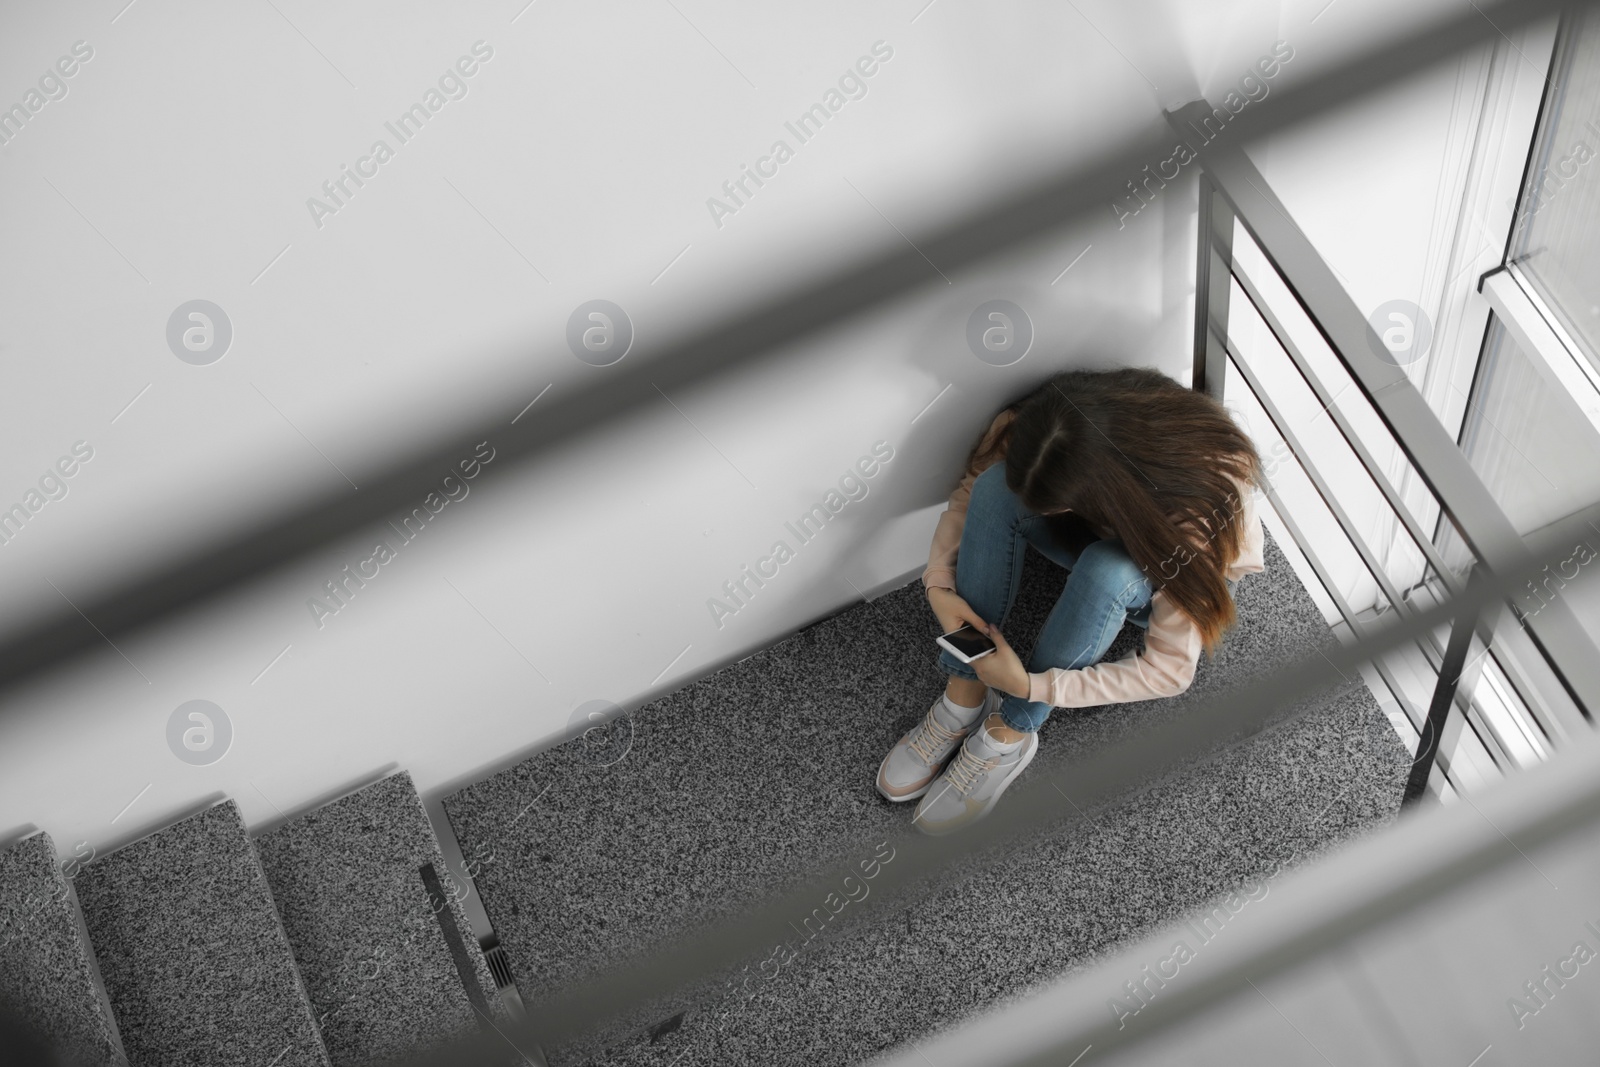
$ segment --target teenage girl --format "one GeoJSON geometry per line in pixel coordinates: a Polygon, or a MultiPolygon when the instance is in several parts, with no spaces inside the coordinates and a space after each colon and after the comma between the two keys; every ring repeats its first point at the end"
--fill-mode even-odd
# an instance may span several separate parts
{"type": "Polygon", "coordinates": [[[970,623],[992,639],[997,650],[968,664],[942,650],[938,664],[951,678],[922,720],[899,740],[880,765],[876,788],[892,802],[920,799],[913,822],[926,833],[948,833],[984,816],[1037,753],[1039,727],[1056,707],[1079,708],[1177,695],[1189,688],[1201,651],[1213,652],[1237,617],[1231,587],[1242,575],[1263,570],[1261,526],[1254,505],[1262,469],[1255,447],[1218,402],[1151,369],[1063,372],[999,413],[969,455],[965,471],[937,525],[922,582],[944,633],[970,623]],[[1028,543],[1071,572],[1038,637],[1026,668],[1000,632],[1016,596],[1028,543]],[[1143,650],[1116,662],[1098,663],[1127,620],[1146,630],[1143,650]]]}

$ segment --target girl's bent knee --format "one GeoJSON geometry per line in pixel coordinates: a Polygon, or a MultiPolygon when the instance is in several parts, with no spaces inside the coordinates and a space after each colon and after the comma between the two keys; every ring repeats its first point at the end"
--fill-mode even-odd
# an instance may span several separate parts
{"type": "Polygon", "coordinates": [[[1006,482],[1005,467],[1003,461],[992,465],[979,473],[973,483],[969,500],[969,508],[977,506],[979,501],[1003,503],[1014,507],[1014,496],[1006,482]]]}
{"type": "Polygon", "coordinates": [[[1090,582],[1107,596],[1131,603],[1146,602],[1154,592],[1149,577],[1118,542],[1099,540],[1086,547],[1080,555],[1074,570],[1081,582],[1090,582]]]}

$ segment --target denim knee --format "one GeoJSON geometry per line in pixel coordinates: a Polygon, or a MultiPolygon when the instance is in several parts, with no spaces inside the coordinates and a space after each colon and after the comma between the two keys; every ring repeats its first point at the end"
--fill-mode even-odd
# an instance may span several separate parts
{"type": "Polygon", "coordinates": [[[1153,586],[1144,570],[1130,557],[1120,542],[1101,540],[1088,545],[1079,556],[1073,576],[1080,583],[1091,583],[1096,593],[1108,600],[1114,600],[1131,613],[1148,605],[1154,593],[1153,586]]]}
{"type": "Polygon", "coordinates": [[[982,471],[973,482],[969,498],[969,509],[998,507],[1013,513],[1017,513],[1019,501],[1007,484],[1006,479],[1005,465],[1003,461],[994,464],[982,471]]]}

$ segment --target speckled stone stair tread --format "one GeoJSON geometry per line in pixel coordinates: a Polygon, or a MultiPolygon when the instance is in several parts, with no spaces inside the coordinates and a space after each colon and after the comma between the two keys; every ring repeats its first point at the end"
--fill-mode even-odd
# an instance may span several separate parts
{"type": "Polygon", "coordinates": [[[98,987],[88,943],[80,936],[80,919],[65,876],[57,861],[55,844],[47,833],[38,832],[0,852],[0,1002],[86,1067],[109,1067],[122,1062],[112,1022],[98,987]]]}
{"type": "Polygon", "coordinates": [[[456,1034],[477,1032],[481,1007],[497,1019],[501,1011],[492,976],[473,937],[459,898],[446,887],[446,897],[469,960],[480,1003],[477,1008],[460,974],[419,870],[426,863],[444,872],[444,861],[410,777],[401,771],[297,817],[259,838],[255,842],[334,1067],[355,1067],[398,1057],[456,1034]]]}
{"type": "Polygon", "coordinates": [[[133,1067],[176,1067],[189,1064],[211,1067],[329,1067],[328,1057],[260,864],[235,805],[227,800],[83,866],[74,881],[127,1055],[133,1067]]]}

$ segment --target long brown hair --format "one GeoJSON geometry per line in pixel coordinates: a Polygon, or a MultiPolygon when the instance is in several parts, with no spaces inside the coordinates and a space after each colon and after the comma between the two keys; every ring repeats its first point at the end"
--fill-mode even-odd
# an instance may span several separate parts
{"type": "Polygon", "coordinates": [[[1236,481],[1248,488],[1261,484],[1261,462],[1253,443],[1215,398],[1186,388],[1154,369],[1127,368],[1108,371],[1068,371],[1053,376],[1032,393],[1007,407],[1015,416],[992,440],[979,442],[968,456],[968,472],[977,471],[1004,457],[1007,485],[1031,511],[1049,516],[1071,511],[1093,525],[1114,531],[1132,560],[1199,628],[1206,651],[1214,652],[1223,634],[1238,618],[1224,573],[1238,555],[1243,539],[1243,502],[1236,481]]]}

